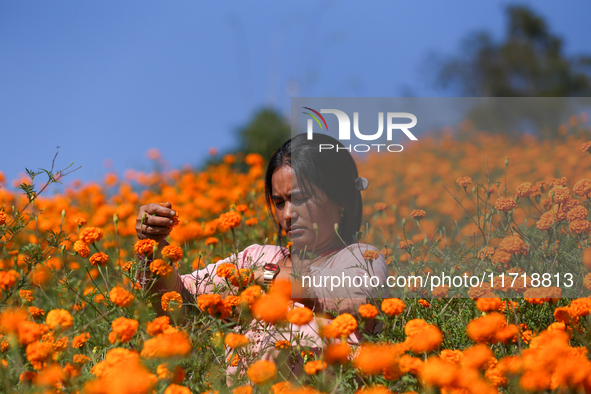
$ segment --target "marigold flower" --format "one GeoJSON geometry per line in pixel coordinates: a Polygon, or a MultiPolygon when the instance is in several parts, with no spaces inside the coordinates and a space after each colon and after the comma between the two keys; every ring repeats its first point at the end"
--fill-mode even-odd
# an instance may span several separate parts
{"type": "Polygon", "coordinates": [[[87,244],[80,240],[79,240],[74,243],[73,247],[74,251],[78,253],[78,255],[84,258],[88,257],[90,253],[90,250],[87,244]]]}
{"type": "Polygon", "coordinates": [[[385,343],[362,343],[359,347],[353,360],[353,366],[364,375],[375,375],[384,373],[385,371],[394,372],[399,371],[401,377],[402,373],[399,370],[399,363],[398,358],[402,353],[401,348],[385,343]]]}
{"type": "Polygon", "coordinates": [[[134,298],[133,294],[123,288],[119,287],[113,287],[110,292],[109,299],[116,305],[120,307],[126,307],[130,306],[133,302],[134,298]]]}
{"type": "Polygon", "coordinates": [[[189,388],[175,384],[174,383],[170,385],[164,390],[164,394],[191,394],[191,390],[189,388]]]}
{"type": "Polygon", "coordinates": [[[298,307],[290,310],[287,314],[287,320],[291,323],[300,326],[305,325],[309,323],[313,320],[313,311],[306,307],[298,307]]]}
{"type": "Polygon", "coordinates": [[[550,229],[554,225],[555,221],[554,220],[554,216],[552,212],[545,212],[536,223],[536,227],[540,230],[542,231],[546,231],[550,229]]]}
{"type": "Polygon", "coordinates": [[[90,333],[86,332],[73,337],[71,344],[72,348],[79,348],[85,344],[88,340],[90,337],[90,333]]]}
{"type": "Polygon", "coordinates": [[[37,362],[35,363],[40,363],[46,361],[52,355],[53,351],[53,347],[51,343],[37,341],[30,344],[26,347],[26,355],[28,360],[32,363],[37,362]]]}
{"type": "Polygon", "coordinates": [[[61,309],[52,309],[47,315],[46,319],[46,323],[49,328],[53,330],[65,330],[69,328],[73,325],[73,319],[71,315],[67,310],[61,309]]]}
{"type": "Polygon", "coordinates": [[[246,287],[250,282],[254,281],[254,273],[251,269],[244,268],[236,270],[230,278],[230,282],[233,286],[240,287],[246,287]]]}
{"type": "Polygon", "coordinates": [[[408,249],[414,245],[414,244],[411,240],[408,240],[404,241],[400,241],[399,246],[400,249],[408,249]]]}
{"type": "Polygon", "coordinates": [[[377,316],[379,312],[377,308],[374,305],[370,304],[364,304],[359,306],[358,310],[360,315],[364,318],[368,319],[372,319],[376,317],[377,316]]]}
{"type": "Polygon", "coordinates": [[[156,245],[156,241],[155,241],[151,239],[145,239],[137,241],[134,245],[134,251],[138,254],[144,255],[149,254],[149,255],[153,254],[154,250],[154,248],[156,245]]]}
{"type": "Polygon", "coordinates": [[[467,329],[468,336],[473,340],[477,342],[486,342],[495,343],[499,342],[496,334],[507,326],[506,319],[502,314],[494,312],[482,317],[473,320],[468,324],[467,329]]]}
{"type": "Polygon", "coordinates": [[[365,250],[363,254],[363,259],[366,260],[372,261],[378,258],[379,258],[380,254],[378,251],[372,250],[365,250]]]}
{"type": "Polygon", "coordinates": [[[245,289],[240,295],[241,301],[246,304],[248,305],[252,305],[257,298],[261,296],[261,290],[260,286],[256,285],[252,285],[245,289]]]}
{"type": "Polygon", "coordinates": [[[555,186],[549,191],[548,196],[551,200],[553,202],[559,204],[561,204],[567,201],[570,197],[570,191],[567,187],[561,186],[555,186]]]}
{"type": "Polygon", "coordinates": [[[522,249],[523,245],[523,241],[520,236],[514,235],[507,235],[501,242],[499,246],[500,248],[509,253],[514,254],[518,253],[522,249]]]}
{"type": "Polygon", "coordinates": [[[167,316],[160,316],[155,319],[147,324],[147,331],[149,335],[154,336],[161,334],[165,332],[170,328],[171,328],[170,323],[170,318],[167,316]]]}
{"type": "Polygon", "coordinates": [[[465,177],[459,177],[456,179],[456,183],[460,186],[464,188],[465,188],[471,184],[472,184],[473,181],[471,177],[467,176],[463,176],[465,177]]]}
{"type": "Polygon", "coordinates": [[[413,334],[407,336],[406,343],[413,352],[418,354],[419,353],[429,352],[438,348],[441,344],[443,339],[441,332],[438,327],[429,324],[425,324],[417,328],[417,331],[411,330],[409,331],[413,334]]]}
{"type": "Polygon", "coordinates": [[[420,378],[424,381],[427,386],[434,386],[443,388],[452,386],[460,379],[461,373],[460,369],[455,365],[445,361],[438,357],[430,357],[425,363],[420,373],[420,378]]]}
{"type": "Polygon", "coordinates": [[[239,213],[235,212],[228,212],[223,214],[219,218],[218,229],[222,232],[238,227],[242,219],[242,217],[239,213]]]}
{"type": "Polygon", "coordinates": [[[414,209],[411,213],[410,216],[414,219],[418,220],[426,217],[426,212],[423,210],[414,209]]]}
{"type": "Polygon", "coordinates": [[[27,290],[21,289],[23,290],[19,290],[19,297],[29,302],[32,301],[33,301],[33,297],[32,292],[31,290],[27,290]]]}
{"type": "Polygon", "coordinates": [[[197,301],[198,307],[203,311],[209,313],[212,317],[218,312],[223,312],[222,308],[223,304],[221,295],[217,294],[202,294],[198,296],[197,301]]]}
{"type": "Polygon", "coordinates": [[[324,358],[328,364],[332,365],[338,363],[343,364],[347,362],[350,354],[350,347],[346,342],[342,342],[337,344],[331,344],[326,347],[324,353],[324,358]]]}
{"type": "Polygon", "coordinates": [[[108,338],[111,343],[114,343],[118,341],[123,342],[121,343],[129,342],[136,332],[139,325],[138,321],[134,319],[130,319],[123,317],[119,317],[113,321],[111,325],[113,331],[109,334],[108,338]]]}
{"type": "Polygon", "coordinates": [[[483,260],[491,258],[494,254],[494,248],[487,246],[480,250],[477,255],[478,259],[483,260]]]}
{"type": "Polygon", "coordinates": [[[591,141],[584,143],[581,146],[581,151],[586,152],[590,152],[591,146],[591,141]]]}
{"type": "Polygon", "coordinates": [[[437,298],[442,298],[446,296],[448,294],[449,290],[449,286],[445,285],[441,286],[440,286],[433,288],[432,293],[433,296],[437,298]]]}
{"type": "Polygon", "coordinates": [[[569,230],[573,233],[578,234],[589,233],[591,230],[591,222],[590,222],[586,220],[576,220],[570,223],[569,224],[569,230]]]}
{"type": "Polygon", "coordinates": [[[381,211],[385,210],[388,206],[386,203],[382,202],[377,202],[375,203],[374,203],[373,207],[375,211],[381,211]]]}
{"type": "Polygon", "coordinates": [[[534,191],[533,185],[529,182],[524,182],[517,186],[515,194],[518,197],[529,197],[534,191]]]}
{"type": "Polygon", "coordinates": [[[572,222],[578,220],[586,220],[588,215],[588,210],[584,207],[580,205],[574,207],[567,212],[567,218],[568,222],[572,222]]]}
{"type": "Polygon", "coordinates": [[[463,355],[461,363],[463,367],[476,370],[481,368],[492,359],[495,357],[489,346],[483,344],[479,344],[468,348],[463,351],[463,355]]]}
{"type": "Polygon", "coordinates": [[[281,296],[264,295],[257,299],[252,307],[253,315],[259,319],[271,324],[284,320],[286,317],[289,304],[289,299],[285,297],[281,296]]]}
{"type": "Polygon", "coordinates": [[[159,276],[164,277],[168,277],[173,271],[173,269],[168,263],[161,259],[156,259],[149,264],[150,271],[159,276]]]}
{"type": "Polygon", "coordinates": [[[250,342],[248,338],[245,336],[240,334],[232,333],[228,333],[225,337],[224,342],[226,345],[233,349],[235,349],[239,347],[245,346],[250,342]]]}
{"type": "Polygon", "coordinates": [[[591,179],[580,179],[573,187],[573,194],[577,196],[581,196],[583,197],[589,195],[591,192],[591,179]]]}
{"type": "Polygon", "coordinates": [[[6,213],[4,211],[0,211],[0,225],[4,225],[7,221],[8,217],[6,213]]]}
{"type": "Polygon", "coordinates": [[[510,211],[516,207],[516,203],[514,199],[513,198],[505,197],[499,197],[496,201],[494,206],[497,210],[505,212],[509,212],[510,211]]]}
{"type": "Polygon", "coordinates": [[[357,329],[358,325],[356,319],[352,315],[347,313],[343,313],[338,316],[332,321],[331,325],[337,334],[339,336],[343,337],[347,337],[357,329]]]}
{"type": "Polygon", "coordinates": [[[499,297],[487,297],[485,298],[478,298],[476,301],[476,306],[480,311],[485,312],[490,312],[499,310],[501,306],[503,303],[499,297]]]}
{"type": "Polygon", "coordinates": [[[163,248],[161,252],[163,257],[172,261],[175,262],[179,261],[183,256],[183,253],[182,248],[172,245],[168,245],[163,248]]]}
{"type": "Polygon", "coordinates": [[[327,366],[326,362],[322,360],[314,360],[308,362],[304,365],[304,369],[307,375],[314,375],[325,370],[327,366]]]}
{"type": "Polygon", "coordinates": [[[255,384],[260,384],[262,385],[268,383],[274,379],[277,373],[277,367],[273,362],[265,360],[259,360],[254,363],[248,368],[247,373],[248,378],[255,384]]]}
{"type": "Polygon", "coordinates": [[[96,227],[87,227],[80,231],[79,236],[79,240],[80,240],[87,244],[91,244],[103,238],[104,234],[102,230],[100,228],[96,227]]]}
{"type": "Polygon", "coordinates": [[[33,318],[37,318],[44,315],[45,314],[44,310],[41,309],[33,306],[29,306],[29,312],[33,318]]]}
{"type": "Polygon", "coordinates": [[[165,311],[174,311],[180,309],[183,302],[182,296],[176,291],[171,291],[173,292],[168,292],[162,295],[161,302],[162,309],[165,311]]]}
{"type": "Polygon", "coordinates": [[[10,271],[0,271],[0,289],[6,290],[11,287],[15,286],[16,282],[20,279],[20,275],[17,271],[13,270],[8,270],[10,271]]]}
{"type": "Polygon", "coordinates": [[[405,305],[404,301],[397,298],[391,298],[387,299],[384,299],[381,304],[381,310],[389,316],[400,315],[404,311],[405,305]]]}
{"type": "Polygon", "coordinates": [[[285,340],[278,340],[277,342],[276,340],[274,347],[279,350],[282,349],[287,349],[291,348],[291,344],[289,341],[285,340]]]}
{"type": "Polygon", "coordinates": [[[110,257],[106,254],[102,252],[97,252],[92,255],[89,260],[91,264],[91,265],[96,266],[97,264],[101,266],[105,266],[108,262],[110,257]]]}
{"type": "Polygon", "coordinates": [[[205,245],[209,246],[210,245],[214,245],[214,246],[219,242],[217,238],[213,237],[207,237],[205,241],[205,245]]]}

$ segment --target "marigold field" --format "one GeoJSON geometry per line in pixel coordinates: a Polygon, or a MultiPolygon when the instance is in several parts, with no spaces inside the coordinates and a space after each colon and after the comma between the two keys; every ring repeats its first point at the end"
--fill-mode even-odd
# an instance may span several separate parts
{"type": "Polygon", "coordinates": [[[481,286],[465,290],[444,285],[431,290],[409,286],[401,298],[371,299],[354,314],[334,314],[335,320],[321,331],[326,343],[320,352],[280,338],[271,346],[283,357],[297,357],[303,373],[290,375],[272,361],[249,358],[248,338],[243,335],[257,310],[266,310],[267,322],[281,331],[291,324],[305,324],[315,318],[308,308],[289,309],[285,290],[272,288],[264,297],[247,273],[224,267],[216,273],[232,282],[232,294],[202,294],[191,304],[184,303],[180,293],[170,292],[152,301],[136,280],[140,254],[150,254],[154,244],[137,240],[135,226],[140,204],[170,202],[178,215],[169,239],[171,246],[149,267],[156,275],[169,276],[174,263],[182,275],[224,258],[252,244],[274,243],[277,235],[264,205],[264,158],[258,155],[230,155],[200,171],[189,169],[163,171],[158,151],[150,151],[154,172],[127,171],[123,179],[109,173],[101,183],[81,183],[73,174],[52,170],[9,182],[0,174],[0,391],[26,393],[359,393],[418,392],[473,393],[554,391],[591,393],[591,283],[590,210],[591,182],[590,129],[584,114],[561,127],[556,141],[540,141],[532,136],[510,141],[505,137],[468,130],[461,138],[445,131],[407,146],[403,153],[372,156],[359,159],[359,174],[369,180],[369,188],[362,193],[364,200],[363,240],[380,248],[392,275],[430,275],[443,271],[460,275],[520,276],[512,286],[481,286]],[[566,289],[533,273],[571,273],[581,286],[576,295],[562,292],[566,289]],[[226,370],[231,363],[244,371],[231,387],[227,387],[226,370]],[[364,335],[360,345],[349,345],[340,339],[356,330],[364,335]],[[158,318],[150,302],[158,302],[170,315],[158,318]],[[49,192],[57,180],[65,185],[57,195],[49,192]],[[362,329],[369,326],[382,327],[371,334],[362,329]]]}

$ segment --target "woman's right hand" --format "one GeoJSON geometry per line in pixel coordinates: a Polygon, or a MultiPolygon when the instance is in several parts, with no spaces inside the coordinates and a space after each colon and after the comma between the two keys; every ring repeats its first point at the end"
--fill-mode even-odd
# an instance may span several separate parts
{"type": "Polygon", "coordinates": [[[170,203],[163,203],[163,205],[152,203],[140,207],[136,222],[136,231],[139,239],[144,239],[148,238],[158,242],[162,241],[172,232],[173,222],[172,218],[176,215],[170,203]]]}

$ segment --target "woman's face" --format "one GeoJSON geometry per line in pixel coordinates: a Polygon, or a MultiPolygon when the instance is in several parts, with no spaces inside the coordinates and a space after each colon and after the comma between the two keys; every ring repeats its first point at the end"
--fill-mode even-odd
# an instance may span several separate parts
{"type": "Polygon", "coordinates": [[[340,223],[340,208],[328,199],[324,193],[316,189],[314,195],[306,194],[298,187],[296,178],[290,166],[282,166],[272,175],[272,199],[274,203],[276,215],[280,225],[284,229],[291,241],[293,246],[298,250],[316,251],[320,252],[332,248],[342,246],[342,242],[338,237],[334,229],[335,223],[340,223]],[[313,223],[317,223],[317,232],[313,227],[313,223]]]}

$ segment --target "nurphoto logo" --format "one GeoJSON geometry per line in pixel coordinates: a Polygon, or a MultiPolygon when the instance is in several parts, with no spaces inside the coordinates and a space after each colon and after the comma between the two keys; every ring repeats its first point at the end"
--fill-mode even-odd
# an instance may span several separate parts
{"type": "MultiPolygon", "coordinates": [[[[326,121],[322,114],[334,114],[337,118],[339,126],[338,131],[338,138],[341,142],[351,140],[351,122],[349,117],[345,112],[335,109],[321,109],[320,112],[308,107],[302,107],[311,112],[302,112],[310,117],[307,122],[307,136],[308,140],[313,140],[314,126],[314,120],[322,130],[328,130],[328,126],[326,121]]],[[[386,115],[386,133],[387,141],[392,141],[393,133],[394,130],[400,130],[411,140],[416,141],[417,139],[409,130],[417,124],[417,120],[416,116],[410,113],[402,112],[388,112],[386,115]],[[411,122],[403,123],[395,123],[395,119],[407,119],[411,122]]],[[[332,144],[319,144],[319,151],[332,149],[341,150],[345,149],[349,151],[362,152],[368,152],[371,150],[381,151],[396,152],[402,152],[403,146],[399,144],[386,144],[382,143],[345,145],[343,142],[343,147],[336,146],[332,144]]],[[[375,141],[381,138],[384,130],[384,112],[378,112],[378,130],[373,134],[363,134],[359,129],[359,112],[353,112],[353,130],[355,135],[359,140],[368,141],[375,141]]]]}

